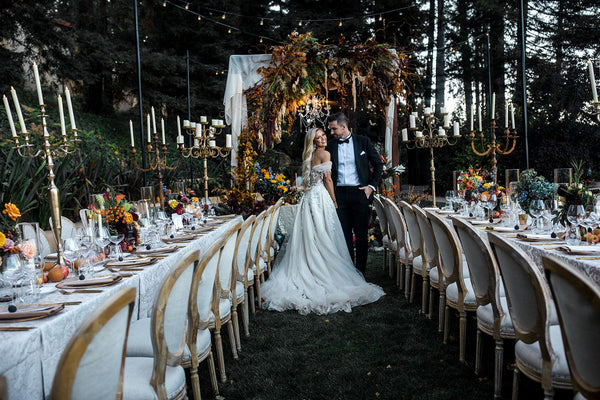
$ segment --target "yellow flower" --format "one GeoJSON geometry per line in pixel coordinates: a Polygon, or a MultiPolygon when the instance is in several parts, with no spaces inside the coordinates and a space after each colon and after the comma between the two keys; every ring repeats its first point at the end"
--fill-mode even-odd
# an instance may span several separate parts
{"type": "Polygon", "coordinates": [[[2,232],[0,232],[0,247],[4,246],[4,245],[6,241],[6,237],[4,233],[2,232]]]}
{"type": "Polygon", "coordinates": [[[129,224],[133,223],[133,217],[131,213],[126,212],[124,216],[125,223],[129,224]]]}
{"type": "Polygon", "coordinates": [[[169,206],[173,209],[175,209],[178,205],[178,201],[173,199],[169,201],[169,206]]]}
{"type": "Polygon", "coordinates": [[[273,179],[272,181],[271,179],[271,183],[277,183],[277,180],[273,179]]]}
{"type": "Polygon", "coordinates": [[[485,189],[489,189],[490,185],[491,184],[486,182],[483,186],[485,189]]]}
{"type": "Polygon", "coordinates": [[[199,202],[199,198],[197,197],[192,197],[191,200],[193,203],[197,203],[199,202]]]}
{"type": "Polygon", "coordinates": [[[9,218],[10,218],[14,221],[16,221],[21,215],[20,211],[17,206],[12,203],[5,203],[5,208],[2,212],[3,214],[7,214],[9,218]]]}

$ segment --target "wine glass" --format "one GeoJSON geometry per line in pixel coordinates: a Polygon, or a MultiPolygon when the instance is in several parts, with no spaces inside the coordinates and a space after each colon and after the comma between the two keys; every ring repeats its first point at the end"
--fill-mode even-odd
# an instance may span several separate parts
{"type": "Polygon", "coordinates": [[[98,246],[100,250],[100,261],[102,260],[105,253],[105,249],[106,247],[110,242],[110,235],[109,230],[105,227],[101,227],[103,228],[98,228],[96,229],[95,242],[98,246]]]}
{"type": "Polygon", "coordinates": [[[450,211],[453,209],[452,205],[456,196],[456,192],[453,190],[447,190],[445,194],[446,203],[445,205],[445,209],[450,211]]]}
{"type": "Polygon", "coordinates": [[[123,240],[124,238],[124,234],[119,232],[115,232],[113,233],[109,232],[109,240],[111,244],[110,249],[110,258],[113,259],[117,259],[121,257],[122,257],[121,247],[120,244],[123,240]]]}
{"type": "Polygon", "coordinates": [[[585,217],[583,221],[582,220],[582,224],[586,229],[586,237],[588,244],[592,245],[597,243],[597,239],[594,233],[594,229],[598,227],[598,222],[599,218],[594,205],[590,204],[590,205],[585,206],[585,217]]]}
{"type": "Polygon", "coordinates": [[[581,205],[576,205],[572,204],[568,206],[567,215],[567,219],[570,224],[569,230],[567,234],[567,240],[566,240],[569,245],[573,245],[577,244],[580,240],[579,238],[578,227],[585,217],[585,208],[581,205]]]}
{"type": "Polygon", "coordinates": [[[80,241],[76,238],[66,238],[63,242],[63,247],[64,251],[63,254],[67,263],[69,269],[72,274],[75,269],[75,262],[81,249],[80,241]]]}
{"type": "Polygon", "coordinates": [[[534,219],[534,225],[533,232],[535,233],[539,233],[540,229],[539,222],[540,215],[541,216],[546,208],[544,201],[542,200],[536,199],[538,200],[532,200],[529,207],[530,214],[534,219]]]}

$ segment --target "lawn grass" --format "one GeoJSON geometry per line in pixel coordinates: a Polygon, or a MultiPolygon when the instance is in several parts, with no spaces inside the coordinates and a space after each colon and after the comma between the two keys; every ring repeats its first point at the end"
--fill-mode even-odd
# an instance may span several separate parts
{"type": "MultiPolygon", "coordinates": [[[[415,296],[415,302],[411,305],[381,266],[383,252],[373,252],[369,257],[367,280],[382,286],[387,294],[376,303],[354,308],[350,314],[342,312],[323,316],[311,315],[303,316],[295,312],[258,311],[250,320],[250,337],[242,337],[242,350],[237,361],[232,358],[227,337],[223,339],[228,381],[220,385],[220,397],[227,399],[250,399],[259,400],[284,399],[493,399],[493,342],[486,337],[482,374],[478,376],[474,374],[475,342],[475,319],[468,319],[467,364],[458,362],[458,318],[453,315],[451,321],[451,336],[448,344],[443,344],[442,335],[437,329],[437,314],[430,320],[418,312],[420,305],[420,296],[415,296]]],[[[521,399],[543,399],[543,394],[538,384],[522,377],[519,394],[521,399]]],[[[212,398],[206,367],[202,364],[199,371],[203,398],[212,398]]],[[[504,398],[511,398],[512,372],[505,367],[503,391],[504,398]]],[[[513,346],[509,342],[505,346],[505,366],[513,361],[513,346]]],[[[557,391],[556,398],[572,398],[572,392],[557,391]]]]}

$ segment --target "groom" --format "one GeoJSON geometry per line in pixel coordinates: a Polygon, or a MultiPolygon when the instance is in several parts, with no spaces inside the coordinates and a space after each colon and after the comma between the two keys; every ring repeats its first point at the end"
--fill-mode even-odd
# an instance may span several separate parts
{"type": "Polygon", "coordinates": [[[365,275],[368,250],[368,226],[370,210],[369,206],[373,199],[373,194],[381,177],[383,166],[380,156],[367,136],[353,135],[348,128],[348,119],[342,111],[328,117],[329,126],[331,133],[336,140],[330,141],[326,149],[331,153],[332,167],[332,176],[338,208],[337,212],[344,234],[348,249],[357,269],[365,275]],[[370,167],[374,168],[371,175],[370,167]],[[354,232],[355,243],[352,241],[354,232]],[[356,257],[354,250],[356,245],[356,257]]]}

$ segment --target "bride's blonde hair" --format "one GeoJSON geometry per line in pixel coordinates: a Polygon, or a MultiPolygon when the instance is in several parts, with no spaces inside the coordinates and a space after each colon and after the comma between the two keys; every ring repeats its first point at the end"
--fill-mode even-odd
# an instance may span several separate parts
{"type": "Polygon", "coordinates": [[[310,179],[311,163],[313,154],[315,149],[314,140],[317,131],[322,129],[315,127],[309,129],[305,137],[304,144],[303,158],[302,169],[302,176],[303,188],[308,189],[310,185],[310,179]]]}

